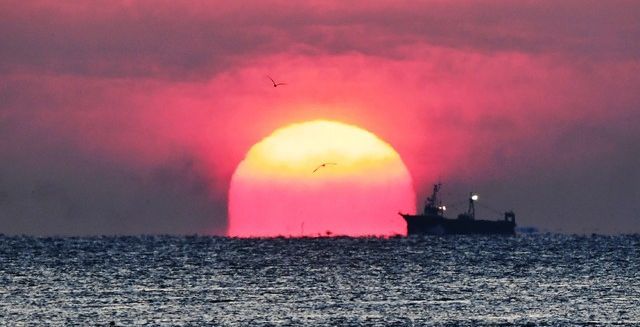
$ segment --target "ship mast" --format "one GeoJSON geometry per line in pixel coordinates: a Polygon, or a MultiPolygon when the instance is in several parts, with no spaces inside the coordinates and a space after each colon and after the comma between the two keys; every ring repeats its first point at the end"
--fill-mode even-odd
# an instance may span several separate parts
{"type": "Polygon", "coordinates": [[[441,215],[443,214],[445,209],[438,200],[437,195],[437,194],[441,187],[441,183],[437,183],[439,184],[434,184],[432,194],[430,197],[427,197],[427,202],[425,206],[424,213],[426,214],[437,215],[441,215]]]}
{"type": "Polygon", "coordinates": [[[469,206],[467,214],[470,219],[474,220],[475,218],[475,209],[474,202],[478,200],[478,196],[476,193],[472,192],[471,191],[469,198],[469,206]]]}
{"type": "Polygon", "coordinates": [[[440,189],[441,187],[441,183],[437,183],[439,184],[434,184],[433,190],[431,196],[427,198],[428,204],[428,205],[433,206],[437,206],[437,193],[440,189]]]}

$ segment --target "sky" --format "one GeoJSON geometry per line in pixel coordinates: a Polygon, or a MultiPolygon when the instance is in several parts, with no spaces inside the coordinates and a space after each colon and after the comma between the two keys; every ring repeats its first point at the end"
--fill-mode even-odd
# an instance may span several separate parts
{"type": "Polygon", "coordinates": [[[353,1],[104,1],[76,2],[46,1],[0,1],[0,233],[39,235],[162,234],[225,234],[227,227],[227,198],[231,175],[250,147],[283,125],[317,119],[335,120],[365,128],[390,144],[399,153],[412,176],[419,206],[437,180],[443,183],[442,196],[453,203],[463,201],[470,191],[477,192],[486,208],[515,210],[519,226],[533,226],[545,231],[571,233],[640,233],[640,58],[640,1],[353,1]],[[273,89],[267,75],[288,85],[273,89]]]}

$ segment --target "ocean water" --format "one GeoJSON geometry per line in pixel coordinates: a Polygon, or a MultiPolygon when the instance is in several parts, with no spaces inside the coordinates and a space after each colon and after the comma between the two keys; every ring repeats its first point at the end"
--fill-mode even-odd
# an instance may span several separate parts
{"type": "Polygon", "coordinates": [[[0,324],[12,326],[72,325],[77,326],[107,325],[112,321],[118,326],[148,325],[157,326],[378,326],[467,325],[471,326],[496,325],[640,325],[640,236],[573,236],[544,234],[511,237],[437,236],[384,239],[378,238],[235,239],[219,237],[121,237],[65,238],[0,237],[0,324]]]}

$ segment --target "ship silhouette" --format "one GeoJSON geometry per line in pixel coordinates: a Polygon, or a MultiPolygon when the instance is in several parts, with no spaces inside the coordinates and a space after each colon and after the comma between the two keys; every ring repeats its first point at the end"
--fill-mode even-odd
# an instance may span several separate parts
{"type": "Polygon", "coordinates": [[[469,204],[467,212],[459,214],[457,218],[448,218],[444,216],[446,208],[438,199],[438,193],[441,187],[440,183],[434,185],[432,195],[427,200],[423,214],[414,215],[399,213],[405,220],[407,224],[407,235],[424,234],[438,235],[461,234],[490,234],[515,235],[515,213],[511,211],[504,212],[504,218],[497,220],[480,220],[475,218],[475,203],[478,199],[478,194],[471,193],[468,200],[469,204]]]}

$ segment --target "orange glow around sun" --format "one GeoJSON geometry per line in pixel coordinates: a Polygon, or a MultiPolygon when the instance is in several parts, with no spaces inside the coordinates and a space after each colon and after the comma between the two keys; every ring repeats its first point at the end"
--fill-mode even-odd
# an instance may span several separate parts
{"type": "Polygon", "coordinates": [[[410,175],[398,153],[389,145],[373,134],[358,127],[332,121],[318,120],[295,124],[281,128],[251,147],[245,158],[237,167],[231,181],[229,193],[229,220],[228,235],[238,237],[303,236],[347,235],[352,236],[388,236],[406,233],[406,224],[397,211],[415,212],[415,193],[410,175]]]}

